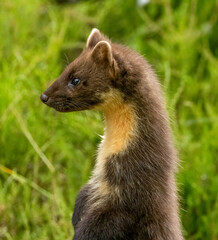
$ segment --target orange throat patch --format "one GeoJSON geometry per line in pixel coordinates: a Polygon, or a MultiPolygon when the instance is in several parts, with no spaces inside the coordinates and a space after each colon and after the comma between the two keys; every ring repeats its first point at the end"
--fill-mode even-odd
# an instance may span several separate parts
{"type": "Polygon", "coordinates": [[[114,188],[112,191],[111,188],[105,180],[103,180],[105,165],[107,158],[114,154],[122,154],[127,149],[129,144],[133,141],[137,133],[137,118],[134,106],[128,103],[125,103],[123,99],[118,91],[111,91],[106,94],[102,97],[105,99],[104,103],[98,106],[98,110],[103,111],[105,118],[105,130],[104,135],[98,151],[97,161],[94,169],[93,176],[90,181],[91,185],[97,196],[105,196],[113,194],[119,195],[119,189],[114,188]]]}
{"type": "Polygon", "coordinates": [[[106,94],[105,98],[109,99],[102,104],[101,109],[103,111],[105,118],[105,132],[99,149],[98,156],[98,161],[105,161],[105,159],[111,155],[121,153],[127,149],[128,145],[133,139],[136,134],[137,117],[133,106],[129,104],[124,102],[120,94],[114,91],[106,94]]]}

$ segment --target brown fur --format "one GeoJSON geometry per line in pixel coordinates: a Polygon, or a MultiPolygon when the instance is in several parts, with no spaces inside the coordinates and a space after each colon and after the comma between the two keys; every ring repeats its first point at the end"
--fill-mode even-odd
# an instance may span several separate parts
{"type": "Polygon", "coordinates": [[[96,164],[92,177],[88,183],[80,192],[77,198],[73,218],[73,224],[75,228],[74,240],[90,239],[95,240],[106,239],[169,240],[183,240],[182,236],[177,204],[177,195],[174,175],[177,163],[177,156],[171,138],[171,134],[164,102],[159,84],[149,64],[138,54],[126,47],[112,43],[95,28],[89,36],[86,47],[80,56],[72,62],[56,81],[47,89],[41,98],[49,106],[63,112],[91,109],[101,110],[105,117],[105,134],[100,145],[96,164]],[[76,86],[69,85],[74,77],[82,81],[76,86]]]}

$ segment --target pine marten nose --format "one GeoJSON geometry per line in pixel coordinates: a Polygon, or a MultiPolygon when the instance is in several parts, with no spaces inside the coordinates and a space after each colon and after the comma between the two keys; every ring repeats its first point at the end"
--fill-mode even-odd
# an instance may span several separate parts
{"type": "Polygon", "coordinates": [[[44,94],[41,94],[40,98],[43,103],[46,103],[48,101],[49,97],[43,93],[44,94]]]}

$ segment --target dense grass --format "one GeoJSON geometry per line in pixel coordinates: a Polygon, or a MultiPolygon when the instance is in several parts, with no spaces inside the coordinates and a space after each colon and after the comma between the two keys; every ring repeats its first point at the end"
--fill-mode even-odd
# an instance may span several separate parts
{"type": "Polygon", "coordinates": [[[115,41],[125,43],[143,54],[154,67],[165,91],[175,136],[175,140],[181,160],[178,176],[178,183],[181,199],[181,215],[186,239],[197,240],[218,239],[218,201],[217,197],[218,181],[218,145],[217,141],[218,131],[218,82],[218,46],[217,1],[199,0],[168,1],[156,0],[141,8],[136,7],[136,1],[131,0],[127,1],[116,0],[104,1],[82,1],[76,4],[61,6],[45,0],[21,0],[0,0],[0,7],[0,164],[0,239],[36,239],[40,240],[53,239],[71,239],[73,232],[71,225],[71,216],[76,195],[79,189],[89,178],[94,162],[96,145],[100,140],[99,134],[104,133],[100,113],[89,112],[66,114],[58,113],[40,103],[39,96],[52,80],[56,78],[67,64],[67,58],[76,57],[83,46],[92,27],[98,27],[115,41]]]}

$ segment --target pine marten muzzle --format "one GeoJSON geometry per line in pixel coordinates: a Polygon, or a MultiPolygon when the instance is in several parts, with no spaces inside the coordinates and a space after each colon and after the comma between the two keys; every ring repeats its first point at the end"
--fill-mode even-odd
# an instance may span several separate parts
{"type": "Polygon", "coordinates": [[[105,118],[105,133],[99,148],[95,167],[91,179],[78,194],[72,219],[75,231],[74,240],[137,240],[183,240],[178,212],[176,187],[174,178],[177,162],[177,155],[173,145],[169,124],[164,102],[159,84],[152,69],[145,59],[132,50],[124,46],[113,43],[97,30],[93,29],[87,41],[86,47],[78,58],[73,61],[53,84],[41,95],[41,99],[44,103],[60,112],[68,112],[93,109],[102,111],[105,118]]]}

